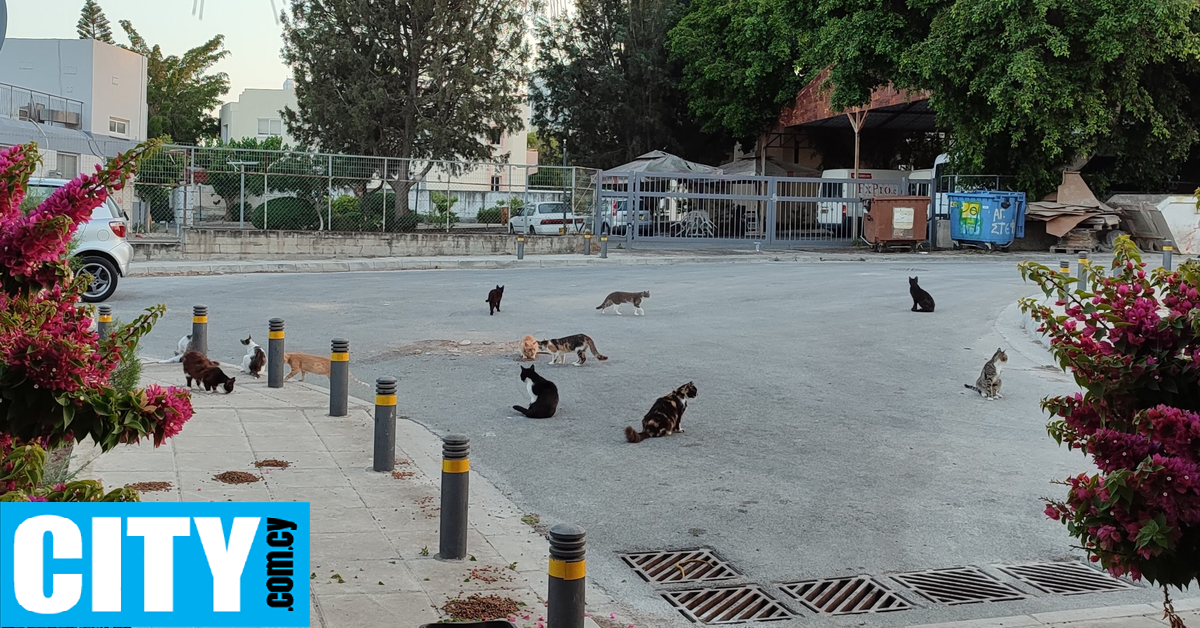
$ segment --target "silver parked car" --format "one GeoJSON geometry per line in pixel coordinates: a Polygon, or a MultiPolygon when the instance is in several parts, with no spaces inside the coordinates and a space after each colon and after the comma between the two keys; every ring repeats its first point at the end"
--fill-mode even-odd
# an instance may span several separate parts
{"type": "MultiPolygon", "coordinates": [[[[128,221],[122,210],[111,197],[92,211],[91,219],[79,226],[74,237],[76,245],[74,256],[82,260],[81,271],[91,275],[93,280],[83,297],[83,301],[91,303],[105,301],[115,292],[119,278],[126,274],[133,255],[133,248],[127,241],[128,221]]],[[[26,202],[35,206],[51,195],[56,189],[69,183],[67,179],[30,178],[26,202]]]]}

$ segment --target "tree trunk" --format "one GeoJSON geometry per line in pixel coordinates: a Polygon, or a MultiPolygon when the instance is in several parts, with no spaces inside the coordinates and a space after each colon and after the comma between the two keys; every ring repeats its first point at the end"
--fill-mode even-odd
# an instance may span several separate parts
{"type": "Polygon", "coordinates": [[[394,169],[394,176],[389,172],[385,179],[394,192],[393,207],[393,215],[397,219],[410,211],[409,200],[409,194],[414,182],[410,180],[410,161],[406,159],[400,159],[394,169]]]}

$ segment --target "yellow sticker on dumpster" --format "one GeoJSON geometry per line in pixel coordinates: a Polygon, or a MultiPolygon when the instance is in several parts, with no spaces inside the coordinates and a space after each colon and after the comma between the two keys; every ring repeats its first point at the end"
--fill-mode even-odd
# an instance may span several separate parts
{"type": "Polygon", "coordinates": [[[981,213],[982,205],[980,201],[963,201],[961,204],[961,209],[959,213],[960,219],[960,227],[963,235],[981,235],[981,213]]]}

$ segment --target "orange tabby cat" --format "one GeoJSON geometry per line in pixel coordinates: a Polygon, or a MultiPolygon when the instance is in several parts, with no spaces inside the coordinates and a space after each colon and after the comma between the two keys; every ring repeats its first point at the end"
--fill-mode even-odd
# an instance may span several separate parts
{"type": "MultiPolygon", "coordinates": [[[[301,381],[305,381],[305,374],[310,373],[329,377],[331,370],[331,359],[304,353],[284,353],[284,362],[289,366],[290,371],[284,378],[285,382],[299,372],[301,381]]],[[[371,386],[350,374],[351,379],[365,386],[371,386]]]]}
{"type": "Polygon", "coordinates": [[[539,351],[538,342],[534,336],[530,335],[525,335],[521,341],[521,351],[524,361],[531,361],[535,359],[538,353],[544,353],[544,351],[539,351]]]}

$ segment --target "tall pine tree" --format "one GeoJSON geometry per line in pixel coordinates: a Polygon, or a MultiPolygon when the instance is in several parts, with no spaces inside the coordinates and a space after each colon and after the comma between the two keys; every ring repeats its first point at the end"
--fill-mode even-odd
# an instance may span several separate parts
{"type": "Polygon", "coordinates": [[[77,23],[77,33],[80,39],[92,39],[114,44],[112,33],[108,20],[96,0],[86,0],[77,23]]]}

